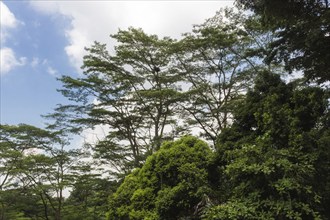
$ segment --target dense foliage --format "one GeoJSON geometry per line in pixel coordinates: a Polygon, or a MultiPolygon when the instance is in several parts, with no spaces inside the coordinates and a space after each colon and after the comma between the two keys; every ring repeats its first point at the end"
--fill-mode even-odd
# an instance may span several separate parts
{"type": "Polygon", "coordinates": [[[330,56],[329,52],[330,48],[330,13],[328,0],[261,0],[257,1],[253,0],[237,0],[238,4],[253,11],[262,17],[264,28],[273,30],[277,40],[269,46],[267,62],[285,62],[286,70],[291,72],[295,70],[302,70],[307,80],[316,81],[320,83],[326,82],[330,80],[330,63],[327,61],[330,60],[330,56]]]}
{"type": "Polygon", "coordinates": [[[325,140],[329,130],[328,123],[323,116],[328,113],[328,101],[329,95],[322,89],[315,87],[297,86],[295,82],[287,84],[282,81],[278,75],[264,72],[257,77],[254,88],[247,93],[245,100],[233,115],[235,119],[233,125],[219,136],[219,141],[216,164],[223,169],[220,175],[227,185],[225,195],[219,203],[209,211],[207,219],[231,219],[235,216],[244,219],[271,219],[323,219],[327,209],[323,204],[328,200],[329,186],[329,176],[319,179],[320,171],[324,174],[329,172],[329,161],[328,153],[323,151],[330,145],[325,140]]]}
{"type": "Polygon", "coordinates": [[[97,42],[87,49],[88,54],[84,58],[84,75],[76,78],[67,76],[60,77],[64,87],[59,91],[73,103],[66,105],[58,105],[54,113],[46,116],[54,122],[44,129],[24,124],[0,126],[0,220],[20,220],[43,219],[50,220],[157,219],[330,219],[330,170],[329,51],[330,21],[327,1],[242,1],[238,5],[251,11],[247,13],[234,9],[224,9],[200,25],[194,26],[191,33],[185,33],[180,40],[149,35],[140,29],[128,28],[110,36],[118,42],[112,54],[108,49],[107,45],[97,42]],[[100,129],[105,131],[105,137],[94,143],[86,143],[82,146],[69,146],[73,134],[83,134],[86,129],[100,129]]]}
{"type": "Polygon", "coordinates": [[[199,210],[204,204],[202,203],[205,196],[210,193],[207,169],[209,165],[211,157],[211,151],[205,142],[193,137],[187,136],[177,141],[164,143],[159,151],[150,156],[141,169],[134,170],[132,174],[128,175],[115,193],[110,197],[110,210],[108,214],[108,219],[178,219],[193,218],[199,214],[199,210]]]}

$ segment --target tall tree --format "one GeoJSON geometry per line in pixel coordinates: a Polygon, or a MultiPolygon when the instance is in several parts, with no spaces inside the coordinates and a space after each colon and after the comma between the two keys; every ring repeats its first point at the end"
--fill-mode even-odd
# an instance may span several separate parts
{"type": "Polygon", "coordinates": [[[187,120],[190,125],[201,130],[202,135],[209,140],[215,145],[217,137],[223,129],[227,128],[232,120],[232,111],[235,105],[242,97],[253,80],[254,75],[259,69],[266,68],[261,62],[259,57],[266,48],[267,43],[272,40],[268,32],[263,31],[258,22],[258,17],[254,16],[247,16],[241,11],[236,12],[231,7],[217,12],[215,16],[209,19],[202,25],[195,26],[191,34],[186,34],[184,39],[177,44],[178,56],[177,55],[178,65],[181,70],[186,83],[186,102],[182,103],[183,107],[187,112],[187,120]]]}
{"type": "Polygon", "coordinates": [[[0,210],[0,219],[2,220],[7,219],[8,215],[12,207],[10,203],[6,199],[8,194],[8,190],[13,189],[20,187],[21,183],[18,179],[21,175],[21,165],[26,155],[35,151],[42,147],[46,146],[54,140],[54,135],[44,130],[25,124],[21,124],[16,126],[8,125],[0,125],[0,194],[0,201],[1,205],[0,210]]]}
{"type": "Polygon", "coordinates": [[[86,50],[90,53],[84,57],[84,63],[85,77],[76,79],[66,76],[61,78],[65,88],[61,90],[63,95],[76,102],[74,105],[60,106],[52,116],[63,122],[70,122],[66,126],[76,127],[80,125],[92,127],[100,125],[108,127],[109,132],[105,139],[94,148],[100,158],[109,163],[120,172],[125,172],[134,167],[138,167],[145,157],[158,149],[163,139],[173,138],[173,129],[176,125],[172,118],[178,107],[175,103],[179,100],[179,96],[177,83],[178,79],[175,69],[171,66],[173,57],[171,48],[172,40],[168,38],[159,39],[156,35],[147,35],[142,30],[131,28],[125,31],[121,30],[111,37],[118,41],[114,55],[110,55],[105,44],[96,43],[86,50]]]}
{"type": "Polygon", "coordinates": [[[20,170],[21,174],[19,178],[22,183],[24,183],[24,187],[28,189],[36,195],[38,195],[40,200],[43,205],[44,209],[43,209],[45,218],[59,220],[63,219],[64,200],[65,198],[64,191],[73,185],[76,179],[76,175],[72,175],[71,167],[79,158],[80,153],[74,150],[66,151],[63,148],[61,149],[52,148],[43,153],[28,155],[30,156],[25,157],[20,170]]]}
{"type": "Polygon", "coordinates": [[[5,125],[0,125],[0,139],[0,175],[1,179],[0,186],[0,191],[6,188],[7,184],[11,184],[13,179],[17,173],[21,161],[24,155],[40,148],[48,145],[54,138],[52,134],[44,130],[25,124],[21,124],[17,126],[5,125]]]}
{"type": "Polygon", "coordinates": [[[1,189],[0,193],[1,211],[1,219],[7,219],[9,212],[15,208],[17,209],[18,213],[21,217],[32,218],[54,219],[58,220],[62,219],[62,215],[64,196],[63,191],[72,184],[74,180],[74,176],[72,175],[71,166],[78,160],[80,155],[79,151],[74,150],[66,151],[65,149],[67,142],[60,137],[60,133],[55,133],[29,125],[22,124],[17,126],[5,125],[1,125],[1,140],[0,144],[1,156],[1,189]],[[15,199],[7,200],[9,192],[23,198],[31,196],[30,200],[39,204],[35,207],[31,207],[27,204],[15,199]]]}

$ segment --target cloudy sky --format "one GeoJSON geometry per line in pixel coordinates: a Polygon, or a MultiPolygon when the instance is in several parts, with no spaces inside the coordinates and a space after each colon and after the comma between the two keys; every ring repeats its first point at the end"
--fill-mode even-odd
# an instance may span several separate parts
{"type": "Polygon", "coordinates": [[[1,65],[0,72],[1,94],[0,105],[1,109],[0,120],[1,124],[12,124],[25,123],[43,127],[44,120],[39,115],[50,113],[57,103],[64,103],[68,101],[55,90],[61,88],[61,83],[55,79],[62,75],[69,75],[77,78],[81,72],[82,58],[84,54],[84,47],[89,46],[92,42],[97,41],[108,44],[110,50],[114,44],[108,36],[117,32],[119,28],[124,29],[131,27],[139,27],[149,34],[156,34],[162,37],[167,35],[178,39],[182,33],[189,32],[194,24],[200,24],[206,19],[212,17],[221,7],[233,5],[233,0],[202,1],[114,1],[0,1],[1,29],[1,65]]]}

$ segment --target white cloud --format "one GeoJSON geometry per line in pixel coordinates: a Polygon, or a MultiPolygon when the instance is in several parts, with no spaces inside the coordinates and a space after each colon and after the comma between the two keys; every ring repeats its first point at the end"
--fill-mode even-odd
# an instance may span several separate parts
{"type": "Polygon", "coordinates": [[[9,33],[10,29],[14,29],[15,28],[20,24],[22,24],[23,23],[18,20],[17,20],[15,16],[3,2],[0,2],[0,15],[1,33],[1,42],[3,43],[7,40],[10,35],[9,33]]]}
{"type": "Polygon", "coordinates": [[[0,18],[1,16],[1,27],[4,28],[15,28],[17,26],[18,22],[15,17],[14,15],[9,9],[3,2],[0,2],[1,13],[0,18]]]}
{"type": "Polygon", "coordinates": [[[82,66],[82,58],[85,53],[85,52],[84,48],[88,45],[90,45],[90,40],[87,39],[85,35],[81,33],[82,32],[76,29],[72,29],[72,30],[67,31],[66,35],[70,42],[70,45],[66,46],[65,49],[66,53],[68,56],[72,65],[78,70],[76,71],[80,71],[80,67],[82,66]]]}
{"type": "Polygon", "coordinates": [[[43,65],[48,65],[49,63],[50,62],[46,59],[43,59],[42,64],[43,65]]]}
{"type": "Polygon", "coordinates": [[[55,1],[40,1],[36,3],[36,2],[31,1],[31,3],[33,6],[35,10],[44,14],[54,14],[59,12],[59,4],[55,1]]]}
{"type": "Polygon", "coordinates": [[[49,59],[41,59],[38,57],[33,57],[31,61],[29,63],[30,66],[35,69],[40,68],[44,69],[47,73],[53,76],[58,77],[59,75],[59,71],[54,68],[53,68],[51,64],[48,60],[49,59]]]}
{"type": "Polygon", "coordinates": [[[192,25],[201,23],[206,19],[213,16],[220,7],[233,5],[233,1],[46,1],[30,1],[33,8],[42,13],[52,16],[59,15],[63,15],[71,19],[71,26],[64,32],[69,42],[65,49],[72,65],[79,71],[82,64],[82,59],[85,53],[84,48],[90,46],[94,40],[104,43],[108,43],[110,50],[114,44],[109,38],[109,35],[117,32],[118,28],[125,29],[131,26],[136,27],[140,27],[149,34],[157,34],[160,36],[170,36],[178,39],[182,33],[191,31],[192,25]]]}
{"type": "Polygon", "coordinates": [[[1,60],[0,65],[1,63],[0,70],[0,75],[3,75],[9,72],[16,67],[25,65],[27,60],[26,57],[21,57],[17,59],[14,52],[11,48],[5,47],[6,48],[1,48],[0,53],[1,60]]]}
{"type": "Polygon", "coordinates": [[[10,31],[16,28],[17,28],[18,25],[23,24],[23,22],[19,21],[15,16],[3,2],[0,2],[0,11],[1,37],[1,41],[0,58],[1,56],[0,65],[0,74],[1,76],[9,72],[16,67],[25,65],[27,60],[26,57],[23,57],[17,58],[14,51],[11,48],[7,47],[3,47],[7,40],[10,36],[10,31]]]}
{"type": "Polygon", "coordinates": [[[39,59],[40,58],[34,57],[31,62],[30,65],[34,68],[38,66],[40,62],[39,59]]]}
{"type": "Polygon", "coordinates": [[[55,76],[57,76],[58,73],[59,72],[50,66],[47,67],[47,71],[50,75],[55,76]]]}

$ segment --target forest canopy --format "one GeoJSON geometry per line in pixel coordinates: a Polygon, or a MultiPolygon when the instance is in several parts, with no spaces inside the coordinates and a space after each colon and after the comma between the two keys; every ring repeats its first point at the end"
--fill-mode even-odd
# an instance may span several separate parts
{"type": "Polygon", "coordinates": [[[329,87],[330,15],[327,1],[265,1],[237,1],[239,8],[223,8],[202,24],[196,25],[179,39],[148,34],[141,29],[131,27],[110,36],[118,43],[111,53],[106,44],[96,42],[85,50],[89,53],[84,57],[83,74],[78,77],[63,76],[59,79],[64,86],[58,90],[70,100],[71,104],[58,104],[53,113],[45,116],[49,120],[46,129],[24,124],[0,126],[0,220],[18,219],[22,220],[43,219],[50,220],[101,219],[257,219],[329,219],[330,189],[330,148],[329,87]],[[72,137],[86,130],[104,128],[106,136],[95,143],[86,143],[82,146],[70,146],[72,137]],[[69,196],[65,196],[66,191],[70,191],[69,196]]]}

